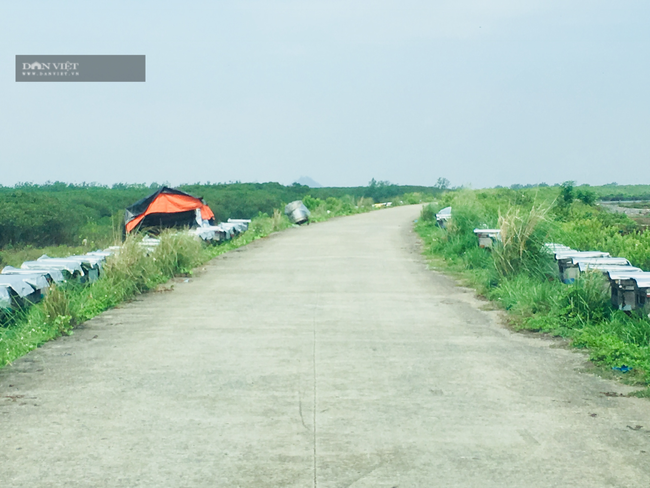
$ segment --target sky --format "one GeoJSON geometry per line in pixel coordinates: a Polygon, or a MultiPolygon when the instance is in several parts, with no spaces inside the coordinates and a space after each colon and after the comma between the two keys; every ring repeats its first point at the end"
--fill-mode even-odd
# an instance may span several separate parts
{"type": "Polygon", "coordinates": [[[0,184],[7,186],[22,182],[168,183],[277,181],[286,185],[305,175],[325,186],[364,186],[373,178],[399,184],[432,185],[442,176],[456,186],[486,187],[572,180],[590,184],[650,184],[650,28],[650,3],[645,0],[326,0],[112,1],[24,1],[0,3],[0,184]],[[15,83],[15,56],[21,54],[146,54],[147,81],[143,83],[15,83]]]}

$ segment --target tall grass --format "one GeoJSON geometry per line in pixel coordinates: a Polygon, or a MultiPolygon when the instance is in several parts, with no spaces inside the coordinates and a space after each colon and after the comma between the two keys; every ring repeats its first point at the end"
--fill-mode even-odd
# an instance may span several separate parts
{"type": "Polygon", "coordinates": [[[369,198],[360,198],[355,200],[354,197],[346,195],[340,198],[329,197],[325,199],[314,198],[310,196],[306,196],[303,200],[304,205],[311,211],[310,222],[321,222],[333,217],[349,215],[366,212],[372,210],[373,199],[369,198]]]}
{"type": "Polygon", "coordinates": [[[493,249],[494,265],[499,273],[504,276],[510,276],[522,273],[544,275],[550,272],[552,264],[551,258],[544,250],[543,244],[548,241],[549,229],[547,217],[550,208],[538,204],[528,209],[512,206],[504,213],[499,212],[498,225],[501,232],[501,241],[496,243],[493,249]]]}
{"type": "Polygon", "coordinates": [[[432,223],[436,221],[436,215],[441,209],[439,205],[432,203],[430,203],[423,206],[421,212],[419,221],[432,223]]]}
{"type": "Polygon", "coordinates": [[[558,280],[557,262],[542,248],[545,242],[556,241],[582,249],[607,251],[630,259],[637,264],[650,263],[650,234],[635,231],[624,218],[613,218],[596,207],[590,207],[579,202],[558,209],[551,198],[538,204],[535,196],[518,195],[501,190],[443,197],[441,205],[452,204],[452,219],[445,231],[435,226],[435,211],[439,208],[429,205],[424,207],[416,228],[424,242],[426,253],[441,259],[445,267],[462,277],[482,294],[506,310],[513,328],[538,331],[569,338],[575,347],[588,348],[592,361],[608,366],[629,366],[635,369],[631,379],[650,385],[650,320],[646,316],[621,312],[611,307],[609,284],[600,272],[583,273],[574,284],[566,285],[558,280]],[[499,226],[503,242],[496,244],[491,251],[479,249],[473,231],[474,225],[499,226]]]}
{"type": "Polygon", "coordinates": [[[274,209],[272,217],[271,216],[272,222],[272,231],[276,232],[283,229],[285,224],[285,221],[288,220],[279,209],[274,209]]]}
{"type": "Polygon", "coordinates": [[[152,260],[160,270],[163,276],[171,277],[175,275],[191,273],[192,269],[201,264],[205,259],[204,247],[200,241],[183,233],[178,233],[171,230],[167,230],[159,235],[160,243],[152,254],[152,260]]]}

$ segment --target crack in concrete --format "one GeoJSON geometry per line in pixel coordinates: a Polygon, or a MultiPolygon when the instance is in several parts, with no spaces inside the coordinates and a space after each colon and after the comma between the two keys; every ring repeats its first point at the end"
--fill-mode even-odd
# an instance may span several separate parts
{"type": "Polygon", "coordinates": [[[304,419],[302,405],[301,391],[299,388],[298,392],[299,400],[299,413],[301,421],[302,424],[304,428],[308,430],[308,426],[305,424],[305,420],[304,419]]]}

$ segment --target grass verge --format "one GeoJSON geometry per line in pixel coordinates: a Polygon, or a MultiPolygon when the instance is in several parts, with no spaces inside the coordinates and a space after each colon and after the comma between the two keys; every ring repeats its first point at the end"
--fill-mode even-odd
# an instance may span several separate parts
{"type": "MultiPolygon", "coordinates": [[[[49,293],[41,302],[12,314],[0,325],[0,368],[49,341],[64,334],[72,335],[76,326],[103,312],[125,301],[153,289],[177,275],[191,275],[193,269],[215,257],[292,226],[284,214],[276,210],[271,217],[262,213],[251,221],[248,231],[223,244],[207,245],[187,234],[170,231],[163,232],[160,237],[161,243],[149,256],[139,244],[140,236],[129,236],[122,245],[120,252],[107,258],[101,279],[89,285],[70,284],[50,288],[49,293]]],[[[314,221],[319,222],[334,217],[366,212],[372,209],[370,201],[362,205],[354,206],[333,198],[328,200],[310,199],[314,209],[314,221]]],[[[81,249],[60,247],[48,249],[52,256],[66,256],[81,249]]],[[[44,248],[27,255],[30,259],[40,256],[44,248]]],[[[22,262],[12,260],[12,265],[19,266],[22,262]]],[[[15,253],[22,260],[23,254],[15,253]]]]}
{"type": "MultiPolygon", "coordinates": [[[[650,321],[647,316],[635,313],[629,314],[613,308],[609,301],[609,285],[600,273],[584,273],[573,285],[560,282],[554,258],[543,251],[542,244],[554,239],[559,229],[568,240],[574,237],[567,230],[580,225],[568,218],[566,210],[558,212],[547,203],[540,205],[533,201],[527,206],[503,202],[497,212],[493,212],[471,193],[459,194],[443,204],[452,204],[454,215],[446,231],[435,224],[436,207],[425,207],[415,227],[424,244],[424,251],[436,269],[450,273],[475,289],[481,295],[506,312],[508,322],[513,329],[543,333],[566,338],[571,346],[588,352],[590,360],[597,366],[614,373],[615,377],[629,384],[650,387],[650,321]],[[473,227],[497,225],[502,231],[503,241],[492,250],[479,249],[473,231],[473,227]]],[[[643,390],[636,396],[650,396],[650,391],[643,390]]]]}

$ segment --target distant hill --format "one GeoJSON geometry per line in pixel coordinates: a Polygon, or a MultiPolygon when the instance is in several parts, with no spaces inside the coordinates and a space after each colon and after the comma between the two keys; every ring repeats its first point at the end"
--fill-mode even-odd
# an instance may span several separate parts
{"type": "Polygon", "coordinates": [[[322,188],[323,186],[309,177],[306,176],[302,176],[297,180],[294,182],[299,184],[307,186],[311,188],[322,188]]]}

